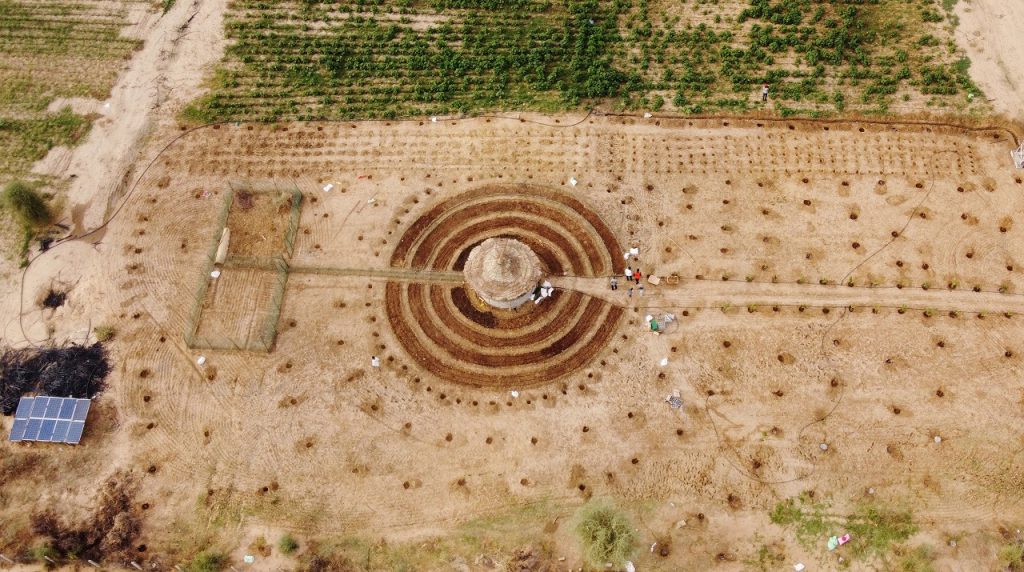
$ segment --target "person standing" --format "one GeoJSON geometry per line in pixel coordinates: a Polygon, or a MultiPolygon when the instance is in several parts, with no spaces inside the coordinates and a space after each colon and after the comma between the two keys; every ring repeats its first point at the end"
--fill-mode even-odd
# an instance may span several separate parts
{"type": "Polygon", "coordinates": [[[634,277],[635,283],[639,285],[641,280],[642,275],[640,269],[639,271],[639,268],[634,271],[633,275],[634,277]]]}
{"type": "Polygon", "coordinates": [[[634,288],[630,287],[627,292],[627,297],[630,298],[632,297],[633,292],[634,288]]]}
{"type": "Polygon", "coordinates": [[[610,287],[612,291],[616,291],[618,287],[617,277],[613,276],[612,275],[610,282],[610,287]]]}
{"type": "Polygon", "coordinates": [[[637,287],[638,295],[642,297],[644,294],[644,286],[642,285],[640,285],[637,287]]]}
{"type": "Polygon", "coordinates": [[[769,87],[767,83],[764,83],[761,92],[763,102],[767,102],[768,100],[769,87]]]}
{"type": "Polygon", "coordinates": [[[627,266],[624,273],[625,278],[627,282],[631,281],[633,278],[633,272],[632,268],[627,266]]]}

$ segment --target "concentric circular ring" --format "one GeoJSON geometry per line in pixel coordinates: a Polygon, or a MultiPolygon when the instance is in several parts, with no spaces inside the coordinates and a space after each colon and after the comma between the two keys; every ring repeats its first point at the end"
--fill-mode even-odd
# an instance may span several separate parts
{"type": "MultiPolygon", "coordinates": [[[[588,364],[611,338],[624,311],[619,306],[576,292],[556,290],[554,295],[538,304],[528,303],[515,310],[498,310],[487,305],[464,286],[394,282],[387,283],[386,304],[388,318],[399,342],[417,363],[440,378],[457,383],[488,387],[523,387],[551,381],[588,364]]],[[[547,276],[608,276],[623,271],[619,242],[600,217],[575,198],[548,188],[529,186],[487,186],[444,201],[420,216],[401,237],[390,259],[393,267],[435,271],[461,271],[471,250],[489,237],[513,238],[528,246],[539,258],[547,276]]]]}

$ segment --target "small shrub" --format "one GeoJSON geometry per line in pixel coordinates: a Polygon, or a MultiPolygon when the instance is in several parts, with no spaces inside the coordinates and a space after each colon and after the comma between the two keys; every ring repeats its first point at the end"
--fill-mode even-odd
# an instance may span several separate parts
{"type": "Polygon", "coordinates": [[[6,185],[3,194],[3,203],[10,208],[22,226],[29,227],[38,226],[50,222],[51,214],[44,199],[35,189],[25,182],[15,180],[6,185]]]}
{"type": "Polygon", "coordinates": [[[228,558],[224,553],[213,550],[207,550],[200,553],[187,564],[185,568],[186,572],[218,572],[224,568],[228,562],[228,558]]]}
{"type": "Polygon", "coordinates": [[[999,563],[1011,571],[1016,572],[1024,570],[1024,545],[1017,543],[1003,545],[999,552],[999,563]]]}
{"type": "Polygon", "coordinates": [[[612,506],[600,504],[590,504],[581,508],[578,514],[578,522],[575,529],[582,545],[584,558],[593,565],[604,567],[605,563],[611,562],[615,566],[621,566],[632,552],[635,540],[633,528],[627,517],[612,506]]]}
{"type": "Polygon", "coordinates": [[[260,535],[250,544],[249,549],[253,552],[263,557],[269,557],[272,552],[271,547],[264,536],[260,535]]]}
{"type": "Polygon", "coordinates": [[[57,559],[61,557],[58,551],[49,543],[45,543],[31,548],[28,553],[31,559],[41,562],[48,562],[47,558],[53,559],[57,559]]]}
{"type": "Polygon", "coordinates": [[[95,327],[93,331],[98,342],[106,342],[112,339],[116,335],[116,330],[113,326],[107,325],[101,325],[95,327]]]}
{"type": "Polygon", "coordinates": [[[911,550],[903,547],[897,547],[895,551],[898,558],[896,564],[895,571],[900,572],[934,572],[933,562],[935,557],[932,548],[927,545],[920,545],[911,550]]]}
{"type": "Polygon", "coordinates": [[[284,534],[279,540],[277,545],[279,550],[282,554],[289,555],[293,553],[297,550],[299,545],[296,539],[289,534],[284,534]]]}

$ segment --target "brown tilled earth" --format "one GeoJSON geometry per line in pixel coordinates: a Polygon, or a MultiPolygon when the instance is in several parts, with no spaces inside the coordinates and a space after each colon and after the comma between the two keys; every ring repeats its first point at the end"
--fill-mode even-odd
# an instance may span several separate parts
{"type": "MultiPolygon", "coordinates": [[[[763,544],[822,570],[837,566],[824,550],[808,551],[767,517],[775,502],[808,490],[842,512],[870,499],[912,511],[922,530],[913,542],[933,545],[942,569],[992,569],[1001,527],[1020,521],[1022,389],[1024,277],[1021,174],[1008,162],[1014,136],[1006,130],[924,125],[767,120],[525,116],[468,120],[208,127],[184,135],[147,171],[97,245],[77,243],[57,248],[46,266],[32,268],[26,288],[32,293],[56,274],[77,285],[55,316],[30,310],[25,321],[29,336],[85,330],[101,306],[119,332],[111,347],[118,366],[78,449],[61,449],[48,485],[10,484],[9,495],[35,493],[34,508],[74,498],[82,510],[87,487],[119,466],[141,475],[146,552],[169,564],[200,539],[215,539],[242,552],[256,530],[314,538],[364,537],[398,543],[449,533],[480,518],[525,519],[531,543],[547,543],[566,568],[580,563],[568,517],[586,498],[610,496],[631,512],[643,547],[634,559],[640,570],[742,569],[763,544]],[[274,348],[269,354],[189,349],[183,339],[225,194],[245,181],[302,191],[302,210],[274,348]],[[556,296],[518,314],[488,312],[461,284],[459,271],[470,247],[491,236],[512,236],[530,244],[554,277],[556,296]],[[614,294],[606,285],[630,246],[638,247],[644,276],[677,277],[628,296],[624,278],[614,294]],[[660,336],[647,331],[644,315],[677,317],[660,336]],[[676,390],[686,406],[674,411],[664,399],[676,390]],[[666,556],[647,552],[654,541],[671,547],[666,556]],[[370,368],[370,356],[381,355],[383,368],[370,368]]],[[[204,304],[218,309],[202,327],[244,333],[268,311],[246,293],[265,290],[257,271],[226,268],[204,304]]],[[[484,544],[462,551],[432,551],[421,569],[451,570],[453,560],[479,571],[507,547],[484,544]]],[[[247,244],[278,245],[284,223],[247,225],[247,244]]]]}

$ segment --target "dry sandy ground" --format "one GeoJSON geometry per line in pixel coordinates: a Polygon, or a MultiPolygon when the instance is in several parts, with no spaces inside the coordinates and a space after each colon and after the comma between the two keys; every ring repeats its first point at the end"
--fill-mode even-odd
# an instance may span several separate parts
{"type": "Polygon", "coordinates": [[[86,140],[75,148],[57,147],[35,168],[39,173],[72,179],[68,192],[68,201],[76,231],[95,228],[103,221],[109,207],[103,200],[111,196],[117,197],[120,187],[130,181],[133,168],[140,162],[139,154],[147,137],[158,122],[172,118],[184,104],[197,96],[203,80],[223,54],[224,43],[222,24],[226,2],[222,0],[206,1],[193,0],[175,3],[166,14],[147,12],[139,17],[136,25],[125,32],[146,39],[144,47],[132,60],[119,77],[108,100],[102,102],[89,100],[55,101],[50,107],[58,108],[69,102],[77,112],[100,114],[86,140]]]}
{"type": "MultiPolygon", "coordinates": [[[[199,93],[203,79],[223,52],[222,20],[226,3],[222,0],[178,2],[162,18],[150,11],[137,13],[137,23],[124,33],[146,38],[146,43],[118,79],[110,98],[104,102],[80,99],[68,102],[79,112],[100,114],[86,140],[74,149],[55,147],[34,169],[39,172],[69,181],[67,200],[70,226],[74,235],[99,227],[123,193],[137,166],[145,164],[149,157],[140,155],[151,132],[158,125],[173,124],[176,113],[199,93]]],[[[18,299],[9,295],[2,301],[3,337],[11,341],[26,338],[40,342],[48,335],[44,328],[36,328],[35,333],[22,332],[22,325],[10,319],[18,315],[18,299]]],[[[99,257],[100,253],[78,243],[51,260],[61,264],[60,257],[67,255],[80,264],[99,257]]],[[[32,273],[51,274],[48,258],[32,266],[32,273]]],[[[21,274],[12,270],[5,274],[7,288],[18,288],[16,280],[21,274]]],[[[83,332],[53,331],[60,340],[69,335],[79,340],[83,332]]],[[[102,242],[102,234],[93,234],[89,242],[102,242]]],[[[150,146],[150,155],[158,151],[159,146],[150,146]]],[[[85,308],[69,310],[79,316],[85,308]]],[[[29,290],[25,299],[31,299],[36,294],[29,290]]],[[[88,297],[103,295],[101,289],[88,297]]],[[[83,283],[82,289],[93,287],[83,283]]]]}
{"type": "MultiPolygon", "coordinates": [[[[913,541],[935,546],[940,570],[992,570],[1001,526],[1014,529],[1024,518],[1019,495],[1022,441],[1010,428],[1022,422],[1022,245],[1020,176],[1006,165],[1010,139],[1003,131],[792,122],[652,120],[605,118],[534,118],[225,128],[190,133],[163,154],[107,230],[59,247],[32,266],[26,278],[24,320],[18,320],[18,296],[4,296],[0,311],[7,340],[87,339],[92,326],[107,322],[118,327],[110,389],[98,403],[83,445],[75,449],[1,445],[8,454],[45,450],[54,468],[43,487],[34,478],[5,483],[4,522],[23,526],[25,510],[62,504],[83,515],[97,483],[118,467],[143,475],[147,521],[142,541],[167,565],[196,539],[212,533],[239,558],[256,535],[420,540],[482,517],[524,522],[532,543],[548,542],[568,567],[580,564],[568,518],[590,496],[612,496],[635,516],[642,544],[671,543],[666,559],[641,550],[636,559],[641,570],[742,569],[763,544],[823,571],[838,566],[823,550],[807,550],[766,517],[776,501],[810,489],[844,511],[872,499],[913,510],[923,530],[913,541]],[[640,246],[644,273],[682,276],[678,286],[648,286],[644,298],[607,291],[604,279],[557,278],[555,282],[627,309],[612,338],[586,366],[519,394],[469,387],[426,373],[396,337],[384,308],[389,256],[399,236],[432,205],[488,184],[533,184],[571,194],[597,212],[622,243],[640,246]],[[230,185],[249,180],[297,187],[305,197],[292,265],[346,270],[340,275],[294,274],[288,282],[275,350],[268,354],[191,350],[182,342],[221,199],[230,185]],[[55,283],[71,289],[67,306],[45,313],[32,305],[38,294],[55,283]],[[680,320],[659,337],[647,332],[641,317],[670,312],[680,320]],[[681,413],[665,406],[665,394],[678,390],[687,404],[681,413]],[[386,358],[379,372],[367,366],[372,353],[386,358]]],[[[107,203],[176,132],[172,114],[197,94],[206,65],[220,58],[222,2],[178,2],[166,17],[141,22],[136,32],[149,38],[106,102],[75,102],[103,114],[83,147],[55,151],[38,168],[72,181],[70,202],[76,229],[94,228],[110,210],[107,203]]],[[[974,77],[998,107],[1018,117],[1024,58],[1018,57],[1021,4],[975,0],[957,7],[974,77]]],[[[224,330],[250,331],[265,308],[267,276],[255,272],[231,283],[216,292],[230,307],[212,316],[224,330]]],[[[484,546],[476,552],[428,562],[424,569],[486,569],[480,555],[500,560],[503,547],[484,546]]],[[[276,555],[253,569],[287,569],[289,561],[276,555]]]]}
{"type": "MultiPolygon", "coordinates": [[[[96,246],[75,241],[57,249],[29,273],[29,294],[57,278],[73,285],[67,306],[50,315],[34,309],[25,317],[30,334],[82,332],[99,321],[116,324],[116,371],[81,447],[58,453],[77,470],[55,475],[53,485],[10,484],[10,495],[34,493],[34,508],[71,498],[86,507],[87,487],[117,466],[144,475],[141,499],[149,505],[143,542],[167,564],[181,545],[209,531],[241,552],[257,530],[290,531],[300,537],[422,539],[485,516],[520,518],[524,505],[536,509],[535,542],[549,542],[566,566],[579,564],[568,516],[590,496],[611,496],[635,515],[642,544],[671,542],[668,558],[639,551],[641,570],[741,569],[763,543],[825,571],[838,565],[824,550],[808,551],[766,517],[775,502],[809,489],[843,511],[870,500],[912,509],[923,530],[914,542],[934,545],[942,570],[993,569],[999,528],[1024,521],[1019,489],[1021,438],[1009,428],[1022,422],[1022,272],[1021,179],[1005,157],[1013,143],[1007,131],[948,127],[743,120],[594,117],[352,123],[208,128],[187,134],[158,159],[96,246]],[[428,373],[397,337],[384,306],[390,255],[399,239],[427,209],[484,185],[535,185],[574,197],[600,216],[623,245],[638,245],[645,274],[681,276],[679,285],[648,285],[644,298],[604,290],[605,277],[561,283],[605,298],[627,312],[592,361],[558,379],[509,392],[471,387],[428,373]],[[193,350],[182,342],[225,192],[246,181],[298,188],[305,196],[291,265],[337,272],[293,274],[287,284],[275,349],[269,353],[193,350]],[[647,331],[641,318],[671,312],[680,320],[659,337],[647,331]],[[687,406],[675,412],[663,400],[678,390],[687,406]],[[385,358],[380,370],[368,367],[374,353],[385,358]]],[[[227,268],[216,292],[230,307],[207,317],[245,330],[268,303],[259,272],[235,281],[227,268]]],[[[499,556],[500,549],[483,545],[465,556],[469,570],[484,570],[479,555],[499,556]]],[[[426,563],[426,569],[453,569],[451,556],[426,563]]]]}
{"type": "Polygon", "coordinates": [[[1020,42],[1024,34],[1024,2],[997,0],[962,0],[955,6],[955,12],[960,22],[955,34],[957,41],[966,51],[971,60],[970,75],[991,101],[996,110],[1016,118],[1024,117],[1024,43],[1020,42]]]}

